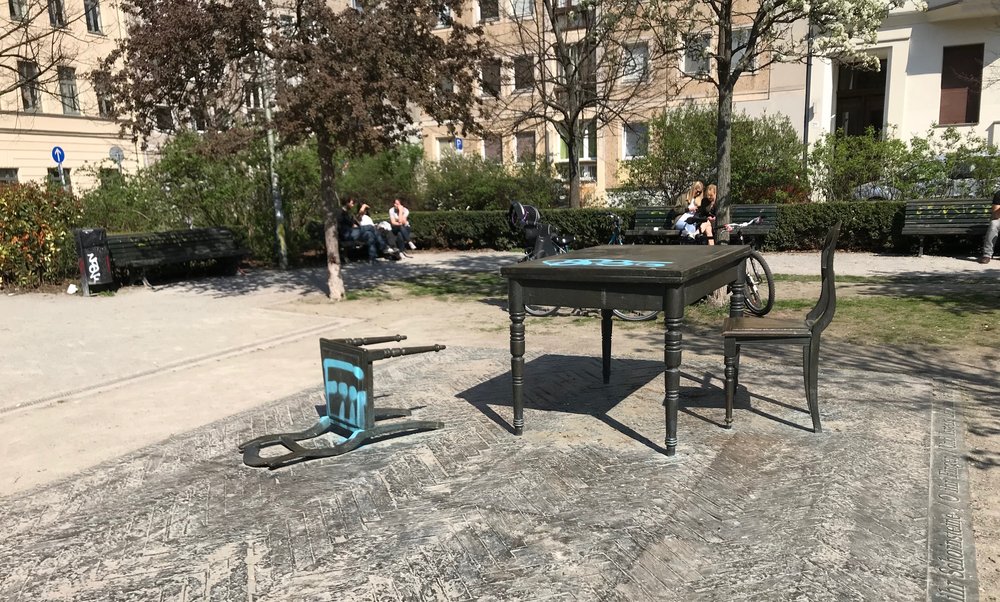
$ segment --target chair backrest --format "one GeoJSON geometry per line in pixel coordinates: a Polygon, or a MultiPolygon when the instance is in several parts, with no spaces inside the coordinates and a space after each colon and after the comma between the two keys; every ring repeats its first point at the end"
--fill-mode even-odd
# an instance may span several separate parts
{"type": "Polygon", "coordinates": [[[807,314],[806,321],[814,335],[820,333],[827,327],[834,317],[836,309],[836,295],[834,271],[834,257],[836,244],[842,224],[839,220],[829,231],[823,245],[821,256],[821,294],[816,306],[807,314]]]}

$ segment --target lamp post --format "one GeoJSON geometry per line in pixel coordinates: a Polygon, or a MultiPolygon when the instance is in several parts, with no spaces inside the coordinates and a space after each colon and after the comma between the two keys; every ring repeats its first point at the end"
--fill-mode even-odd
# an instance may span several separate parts
{"type": "Polygon", "coordinates": [[[808,165],[809,141],[809,134],[811,117],[810,113],[811,105],[811,83],[812,69],[813,47],[813,27],[810,16],[808,25],[806,65],[804,99],[803,144],[803,169],[807,169],[808,165]]]}

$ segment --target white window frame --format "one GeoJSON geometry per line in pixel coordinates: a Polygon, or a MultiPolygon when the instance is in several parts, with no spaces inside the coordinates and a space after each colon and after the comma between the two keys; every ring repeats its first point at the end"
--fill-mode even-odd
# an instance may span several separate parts
{"type": "Polygon", "coordinates": [[[623,124],[622,135],[622,156],[625,160],[629,160],[640,157],[644,157],[648,154],[649,134],[649,126],[648,122],[628,122],[623,124]],[[645,151],[641,154],[629,154],[629,140],[630,131],[634,135],[638,134],[634,128],[640,126],[645,129],[645,151]]]}
{"type": "Polygon", "coordinates": [[[503,0],[506,5],[508,16],[512,19],[526,19],[533,18],[535,14],[535,5],[534,0],[503,0]]]}
{"type": "Polygon", "coordinates": [[[496,16],[483,17],[482,10],[482,6],[483,0],[479,0],[476,2],[477,18],[477,22],[482,23],[494,22],[499,20],[501,15],[502,0],[489,0],[496,3],[496,16]]]}
{"type": "Polygon", "coordinates": [[[18,168],[14,167],[4,167],[0,169],[0,185],[9,184],[18,184],[18,168]]]}
{"type": "Polygon", "coordinates": [[[697,33],[685,36],[684,43],[684,50],[681,60],[682,72],[687,75],[703,75],[708,74],[711,68],[709,53],[712,39],[711,33],[697,33]],[[696,58],[690,51],[698,40],[704,42],[702,46],[703,52],[702,56],[696,58]],[[689,67],[689,59],[692,63],[689,67]]]}
{"type": "MultiPolygon", "coordinates": [[[[585,181],[597,181],[596,169],[599,152],[598,128],[595,121],[590,121],[585,125],[579,150],[577,163],[581,179],[585,181]]],[[[559,156],[557,163],[569,164],[568,146],[563,138],[559,137],[559,156]]]]}
{"type": "Polygon", "coordinates": [[[504,145],[502,136],[496,135],[498,136],[484,136],[481,142],[481,157],[487,161],[496,161],[503,164],[503,149],[504,145]],[[499,142],[500,146],[500,152],[499,157],[494,158],[487,155],[487,142],[490,140],[495,140],[499,142]]]}
{"type": "Polygon", "coordinates": [[[649,81],[649,47],[648,42],[643,41],[625,45],[623,49],[623,57],[622,81],[630,83],[649,81]],[[642,60],[641,65],[636,65],[636,59],[637,55],[635,51],[641,49],[641,54],[642,60]]]}
{"type": "Polygon", "coordinates": [[[64,115],[80,115],[80,110],[79,92],[77,86],[76,69],[72,67],[64,66],[58,66],[57,71],[60,99],[64,115]]]}
{"type": "Polygon", "coordinates": [[[536,132],[532,130],[528,130],[515,133],[515,143],[514,147],[515,155],[515,161],[518,163],[523,163],[527,161],[524,157],[525,153],[520,152],[520,141],[527,138],[529,135],[531,138],[531,148],[529,153],[533,158],[537,153],[537,145],[538,141],[536,132]]]}
{"type": "Polygon", "coordinates": [[[436,151],[438,161],[446,157],[458,155],[458,152],[455,146],[455,136],[447,136],[445,137],[436,137],[436,151]]]}
{"type": "Polygon", "coordinates": [[[515,92],[522,92],[532,90],[534,87],[537,75],[538,62],[535,55],[520,55],[515,57],[513,63],[512,84],[515,92]],[[517,80],[517,68],[516,66],[519,59],[528,59],[530,62],[530,70],[531,80],[528,85],[519,87],[517,80]]]}
{"type": "Polygon", "coordinates": [[[26,18],[28,11],[28,4],[27,0],[8,0],[8,7],[11,21],[21,21],[26,18]]]}
{"type": "Polygon", "coordinates": [[[101,17],[100,4],[99,0],[84,0],[84,10],[87,29],[89,33],[98,34],[103,34],[103,26],[101,17]]]}
{"type": "MultiPolygon", "coordinates": [[[[732,38],[731,42],[732,50],[731,64],[734,66],[742,57],[746,52],[746,48],[737,51],[738,44],[746,44],[749,38],[751,27],[744,27],[734,28],[732,31],[732,38]],[[742,37],[744,39],[738,39],[742,37]]],[[[757,67],[756,56],[753,56],[750,61],[745,72],[751,72],[756,71],[757,67]]]]}
{"type": "Polygon", "coordinates": [[[22,109],[26,111],[42,111],[41,92],[41,87],[38,80],[39,74],[39,69],[37,63],[30,61],[18,61],[19,85],[21,89],[22,109]]]}

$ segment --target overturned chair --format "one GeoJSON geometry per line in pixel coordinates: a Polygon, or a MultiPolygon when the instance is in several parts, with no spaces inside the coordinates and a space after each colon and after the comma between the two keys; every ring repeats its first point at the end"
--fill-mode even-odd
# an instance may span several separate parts
{"type": "Polygon", "coordinates": [[[803,353],[803,370],[806,398],[813,425],[814,432],[821,433],[818,393],[818,369],[821,332],[832,322],[836,309],[836,294],[834,272],[834,253],[842,222],[837,222],[827,234],[821,253],[821,292],[817,304],[802,320],[762,317],[726,318],[723,329],[724,346],[726,411],[725,420],[727,429],[732,425],[734,400],[739,381],[739,368],[741,348],[745,346],[768,345],[778,344],[800,346],[803,353]]]}
{"type": "Polygon", "coordinates": [[[376,424],[381,420],[411,416],[408,409],[375,408],[373,389],[373,362],[388,358],[442,350],[447,347],[440,345],[400,348],[364,349],[364,345],[401,341],[407,338],[401,334],[392,336],[344,339],[320,339],[326,412],[313,427],[301,432],[283,433],[261,436],[241,444],[238,448],[243,454],[243,461],[248,466],[274,469],[309,459],[336,456],[351,451],[371,439],[409,432],[442,428],[444,423],[436,421],[407,421],[376,424]],[[341,436],[343,440],[333,445],[306,447],[299,443],[329,433],[341,436]],[[281,444],[289,453],[261,458],[260,449],[281,444]]]}

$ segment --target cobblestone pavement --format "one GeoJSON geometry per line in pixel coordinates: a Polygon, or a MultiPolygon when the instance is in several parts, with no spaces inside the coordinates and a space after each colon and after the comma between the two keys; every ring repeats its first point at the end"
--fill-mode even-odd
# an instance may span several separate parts
{"type": "Polygon", "coordinates": [[[664,436],[662,363],[654,356],[615,358],[611,385],[601,385],[599,357],[528,353],[526,435],[517,438],[509,433],[509,355],[501,350],[451,347],[446,352],[390,360],[376,364],[376,405],[415,408],[416,418],[444,420],[445,429],[383,440],[337,458],[309,462],[272,472],[242,466],[236,443],[261,434],[310,426],[322,401],[318,387],[175,437],[54,484],[5,498],[0,524],[0,600],[785,600],[975,599],[975,568],[961,542],[940,553],[933,535],[945,526],[952,539],[967,537],[967,500],[962,472],[945,481],[956,500],[953,523],[937,525],[931,507],[934,403],[962,401],[918,371],[883,380],[869,378],[864,369],[828,363],[821,368],[820,390],[825,432],[814,435],[801,400],[801,373],[796,357],[771,356],[767,379],[752,376],[762,360],[745,357],[741,386],[733,430],[722,429],[721,368],[697,358],[684,362],[678,455],[669,459],[658,452],[664,436]],[[965,589],[942,594],[933,581],[942,552],[965,589]]]}

